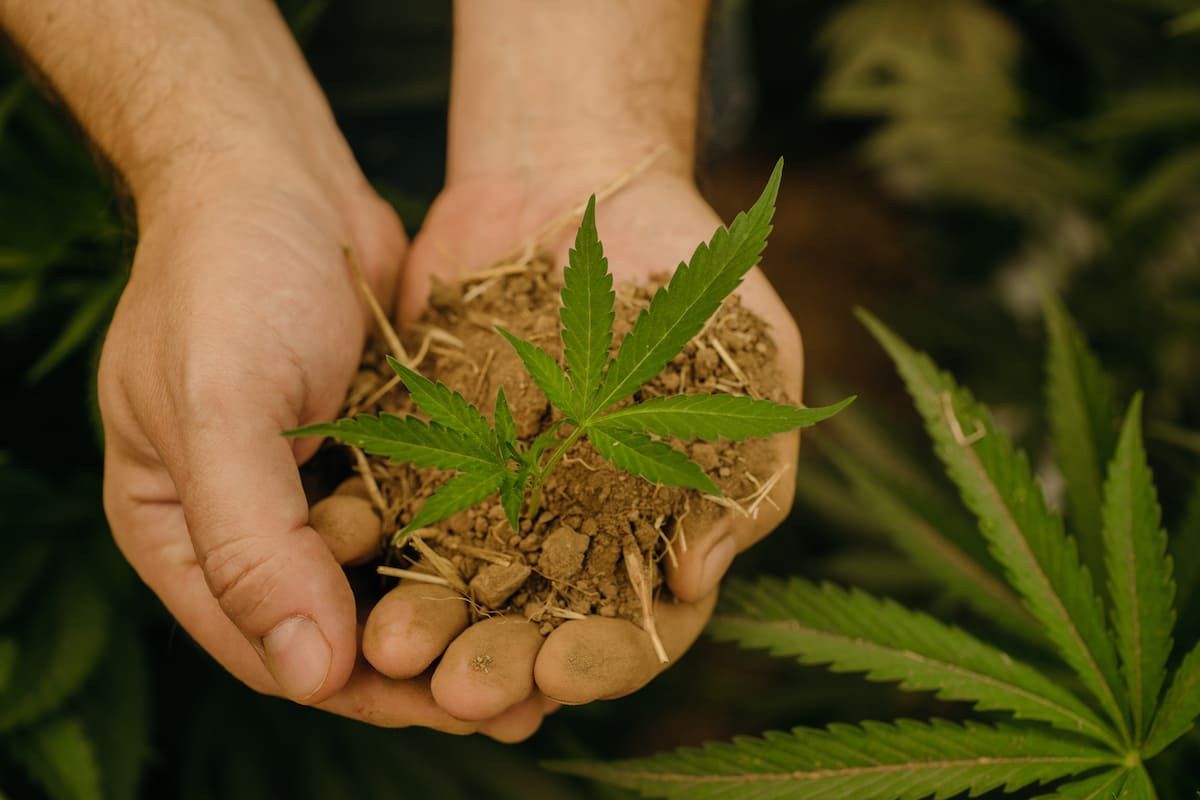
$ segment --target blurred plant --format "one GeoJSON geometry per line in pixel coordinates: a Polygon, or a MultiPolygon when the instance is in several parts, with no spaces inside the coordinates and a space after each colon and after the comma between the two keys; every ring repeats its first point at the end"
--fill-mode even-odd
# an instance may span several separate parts
{"type": "MultiPolygon", "coordinates": [[[[868,680],[894,682],[906,691],[933,691],[941,699],[970,702],[979,712],[1007,712],[1017,721],[963,722],[903,720],[806,728],[614,763],[560,762],[556,768],[665,797],[854,797],[860,800],[906,800],[1019,789],[1059,779],[1054,798],[1156,797],[1145,763],[1189,732],[1200,713],[1200,642],[1191,643],[1168,681],[1176,598],[1172,560],[1142,439],[1140,394],[1130,403],[1119,437],[1112,435],[1113,413],[1106,379],[1063,309],[1046,297],[1050,345],[1047,380],[1053,437],[1073,490],[1068,492],[1072,520],[1086,520],[1077,540],[1065,532],[1063,516],[1049,508],[1024,453],[1016,448],[983,405],[869,314],[863,320],[895,361],[947,473],[978,522],[977,540],[970,544],[956,527],[943,531],[922,526],[909,497],[863,480],[864,470],[843,457],[847,475],[900,544],[976,608],[1020,631],[1041,647],[1029,664],[959,628],[867,593],[804,581],[768,579],[733,587],[709,629],[716,637],[841,672],[862,672],[868,680]],[[1093,553],[1102,571],[1091,573],[1079,552],[1093,553]],[[1100,597],[1091,575],[1108,576],[1100,597]],[[1062,660],[1039,665],[1050,649],[1062,660]]],[[[1186,547],[1195,547],[1194,529],[1177,538],[1186,547]]]]}

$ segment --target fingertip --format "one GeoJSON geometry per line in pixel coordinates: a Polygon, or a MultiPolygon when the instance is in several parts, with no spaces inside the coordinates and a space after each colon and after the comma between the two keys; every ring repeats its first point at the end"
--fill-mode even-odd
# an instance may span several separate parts
{"type": "Polygon", "coordinates": [[[739,548],[735,537],[731,517],[727,514],[710,521],[701,537],[697,537],[686,551],[678,552],[676,563],[665,562],[666,582],[676,598],[689,603],[698,601],[712,592],[717,586],[730,565],[739,548]]]}
{"type": "Polygon", "coordinates": [[[468,628],[451,643],[434,673],[431,683],[432,692],[439,705],[456,718],[467,720],[484,720],[494,717],[531,696],[534,688],[534,662],[544,642],[537,625],[526,620],[495,617],[480,622],[468,628]]]}

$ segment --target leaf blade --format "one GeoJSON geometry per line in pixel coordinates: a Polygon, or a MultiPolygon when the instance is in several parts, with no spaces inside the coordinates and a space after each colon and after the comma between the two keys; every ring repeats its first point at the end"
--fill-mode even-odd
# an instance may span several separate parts
{"type": "Polygon", "coordinates": [[[369,453],[386,457],[398,462],[408,462],[420,467],[434,467],[447,470],[478,471],[502,465],[498,454],[485,448],[474,438],[436,423],[427,423],[413,416],[402,417],[382,412],[379,416],[363,414],[329,423],[318,423],[287,431],[283,434],[290,437],[325,436],[359,448],[369,453]]]}
{"type": "Polygon", "coordinates": [[[603,386],[591,407],[596,411],[602,411],[632,394],[646,381],[654,377],[701,329],[727,296],[737,288],[742,278],[758,261],[769,233],[782,171],[782,158],[777,164],[762,194],[749,211],[739,214],[728,228],[719,228],[707,244],[701,244],[687,263],[680,264],[666,287],[660,288],[620,344],[617,355],[607,369],[603,386]]]}
{"type": "Polygon", "coordinates": [[[851,397],[831,406],[803,409],[770,401],[725,394],[682,394],[655,398],[619,409],[596,419],[593,425],[608,429],[615,428],[644,432],[658,436],[713,441],[721,439],[740,441],[748,437],[763,437],[813,425],[838,413],[856,398],[851,397]]]}
{"type": "Polygon", "coordinates": [[[1159,706],[1143,748],[1143,757],[1148,759],[1156,755],[1191,729],[1200,713],[1200,641],[1186,656],[1176,670],[1159,706]]]}
{"type": "Polygon", "coordinates": [[[1066,310],[1050,289],[1045,288],[1041,297],[1047,336],[1046,365],[1046,411],[1056,458],[1066,482],[1067,515],[1078,541],[1082,558],[1093,576],[1100,576],[1103,563],[1102,518],[1104,471],[1116,445],[1114,424],[1117,418],[1110,381],[1066,310]]]}
{"type": "Polygon", "coordinates": [[[515,452],[517,445],[517,434],[516,425],[509,406],[503,387],[499,386],[497,392],[494,414],[494,422],[496,434],[501,444],[515,452]]]}
{"type": "Polygon", "coordinates": [[[408,523],[393,537],[393,545],[413,531],[433,524],[474,505],[498,490],[509,471],[497,468],[487,472],[464,472],[451,478],[437,488],[408,523]]]}
{"type": "Polygon", "coordinates": [[[444,383],[431,381],[388,355],[387,362],[404,383],[417,407],[434,422],[465,435],[480,445],[484,450],[493,451],[497,449],[497,436],[483,415],[458,392],[450,390],[444,383]]]}
{"type": "Polygon", "coordinates": [[[613,282],[595,224],[596,196],[591,195],[576,236],[575,245],[568,255],[568,264],[564,271],[564,284],[560,294],[562,302],[560,313],[564,354],[576,409],[582,417],[592,414],[591,402],[600,388],[612,341],[612,328],[615,317],[613,282]]]}
{"type": "Polygon", "coordinates": [[[1112,620],[1136,740],[1146,733],[1165,680],[1166,666],[1172,645],[1171,632],[1174,622],[1174,586],[1165,530],[1161,528],[1161,513],[1143,444],[1140,420],[1142,405],[1140,393],[1130,404],[1104,489],[1103,524],[1102,532],[1112,620]]]}
{"type": "Polygon", "coordinates": [[[860,310],[858,316],[893,358],[920,413],[937,452],[968,507],[975,513],[992,553],[1005,569],[1009,582],[1018,590],[1031,614],[1039,620],[1061,654],[1118,727],[1123,738],[1128,736],[1128,724],[1116,691],[1120,683],[1113,649],[1089,572],[1080,564],[1074,542],[1063,530],[1061,518],[1050,512],[1026,459],[993,422],[986,408],[935,366],[927,356],[917,353],[872,315],[860,310]]]}
{"type": "Polygon", "coordinates": [[[1113,754],[1031,728],[1005,725],[991,726],[968,722],[962,726],[938,720],[928,724],[904,719],[892,724],[833,725],[826,729],[796,728],[787,733],[767,733],[763,738],[741,737],[730,743],[714,743],[650,757],[609,763],[551,762],[550,768],[638,790],[649,796],[703,800],[749,795],[761,800],[807,797],[833,798],[852,797],[856,800],[916,800],[930,796],[951,797],[967,790],[973,796],[1000,786],[1010,790],[1071,775],[1112,762],[1113,754]]]}
{"type": "Polygon", "coordinates": [[[557,361],[541,347],[526,341],[497,326],[497,330],[516,351],[529,374],[550,403],[570,418],[577,418],[578,412],[572,400],[572,387],[557,361]]]}
{"type": "Polygon", "coordinates": [[[684,454],[664,443],[653,440],[643,434],[630,431],[589,428],[586,435],[598,454],[620,469],[653,482],[697,490],[720,496],[720,490],[702,470],[684,454]]]}
{"type": "Polygon", "coordinates": [[[1115,746],[1117,741],[1110,730],[1083,702],[1036,670],[964,632],[924,614],[856,590],[845,591],[831,584],[818,586],[797,578],[786,581],[769,577],[750,584],[738,581],[727,589],[722,604],[735,611],[717,614],[708,629],[719,640],[733,640],[743,647],[768,649],[772,655],[796,657],[803,664],[828,664],[834,672],[863,672],[867,681],[896,682],[907,691],[934,691],[940,699],[972,702],[979,711],[1007,710],[1019,719],[1036,720],[1115,746]]]}

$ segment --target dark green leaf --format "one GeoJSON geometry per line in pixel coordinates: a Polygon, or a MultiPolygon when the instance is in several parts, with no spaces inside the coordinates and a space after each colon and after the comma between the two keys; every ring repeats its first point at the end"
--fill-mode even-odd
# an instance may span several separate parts
{"type": "Polygon", "coordinates": [[[749,211],[738,215],[728,229],[719,228],[708,244],[699,246],[688,263],[679,265],[667,286],[659,289],[621,343],[617,355],[607,370],[603,386],[592,407],[600,412],[633,394],[642,384],[659,374],[665,366],[699,332],[725,299],[736,289],[745,274],[758,263],[769,233],[782,171],[781,159],[777,164],[761,196],[749,211]]]}
{"type": "Polygon", "coordinates": [[[917,800],[931,796],[946,798],[968,791],[972,797],[1001,787],[1010,792],[1035,782],[1047,782],[1115,762],[1115,755],[1097,747],[1036,728],[1007,725],[991,726],[970,722],[960,725],[937,720],[930,724],[902,719],[894,724],[867,722],[860,726],[832,725],[826,730],[795,728],[789,733],[767,733],[764,738],[741,737],[730,744],[714,743],[641,759],[631,759],[605,764],[581,762],[551,762],[548,767],[634,789],[649,796],[695,800],[738,797],[759,800],[797,800],[804,798],[871,800],[917,800]]]}
{"type": "Polygon", "coordinates": [[[142,774],[151,755],[150,702],[149,691],[151,683],[143,644],[133,628],[118,626],[95,671],[81,693],[80,712],[97,756],[106,800],[135,800],[142,774]]]}
{"type": "Polygon", "coordinates": [[[1084,562],[1095,579],[1100,579],[1103,562],[1103,545],[1101,535],[1102,486],[1105,467],[1116,445],[1116,412],[1110,381],[1067,312],[1049,289],[1044,289],[1042,302],[1048,337],[1046,368],[1046,405],[1056,457],[1066,483],[1067,514],[1084,562]]]}
{"type": "Polygon", "coordinates": [[[586,418],[594,412],[590,404],[600,387],[612,340],[612,327],[615,316],[613,308],[615,295],[612,289],[613,280],[599,240],[595,223],[595,195],[589,201],[576,237],[574,249],[569,252],[569,263],[565,270],[560,314],[564,355],[573,392],[574,406],[579,417],[586,418]]]}
{"type": "Polygon", "coordinates": [[[534,381],[552,405],[570,417],[574,411],[572,401],[572,388],[558,362],[544,350],[536,345],[521,339],[501,328],[496,328],[514,348],[534,381]]]}
{"type": "Polygon", "coordinates": [[[715,617],[708,628],[719,639],[736,641],[744,647],[768,648],[773,655],[797,657],[803,664],[829,664],[836,672],[865,672],[869,681],[897,681],[904,690],[933,691],[942,699],[973,702],[979,711],[1001,710],[1012,712],[1017,718],[1042,721],[1116,747],[1118,743],[1110,729],[1084,703],[1033,668],[988,645],[961,630],[887,600],[880,600],[856,590],[846,591],[829,584],[818,587],[800,579],[786,581],[767,578],[754,584],[736,583],[727,590],[721,602],[730,610],[715,617]]]}
{"type": "Polygon", "coordinates": [[[1143,748],[1143,757],[1148,759],[1156,755],[1191,729],[1200,713],[1200,642],[1185,657],[1175,672],[1158,710],[1143,748]]]}
{"type": "Polygon", "coordinates": [[[0,693],[0,733],[29,723],[59,707],[77,691],[91,672],[104,648],[110,625],[108,600],[93,579],[83,570],[68,568],[46,587],[41,599],[24,621],[19,641],[18,659],[7,685],[0,693]]]}
{"type": "Polygon", "coordinates": [[[1126,769],[1110,769],[1085,778],[1064,783],[1052,794],[1040,796],[1034,800],[1115,800],[1129,797],[1123,793],[1123,786],[1129,781],[1130,771],[1126,769]]]}
{"type": "Polygon", "coordinates": [[[502,506],[511,528],[514,532],[519,530],[519,517],[524,500],[524,496],[529,474],[528,468],[524,468],[516,473],[506,471],[504,478],[499,490],[502,506]]]}
{"type": "Polygon", "coordinates": [[[611,430],[594,428],[588,430],[587,435],[597,453],[620,469],[655,483],[694,489],[718,496],[720,491],[699,466],[679,451],[662,442],[656,441],[641,433],[616,429],[611,430]]]}
{"type": "Polygon", "coordinates": [[[99,340],[126,283],[125,271],[118,271],[107,283],[96,288],[75,310],[57,337],[48,349],[27,372],[27,379],[35,383],[60,364],[75,351],[92,339],[99,340]]]}
{"type": "Polygon", "coordinates": [[[517,444],[517,435],[516,426],[509,407],[503,387],[501,386],[497,390],[494,414],[494,422],[497,436],[502,444],[507,446],[511,451],[515,451],[517,444]]]}
{"type": "Polygon", "coordinates": [[[620,409],[596,419],[593,424],[608,429],[616,428],[646,432],[657,436],[715,441],[722,438],[737,441],[750,437],[762,437],[813,425],[836,414],[855,399],[850,397],[832,406],[802,409],[769,401],[725,394],[695,394],[658,397],[620,409]]]}
{"type": "Polygon", "coordinates": [[[1174,623],[1174,586],[1171,561],[1166,551],[1168,538],[1161,526],[1161,513],[1142,441],[1140,414],[1142,406],[1140,393],[1130,405],[1105,486],[1103,513],[1103,535],[1112,621],[1126,687],[1134,734],[1139,740],[1149,727],[1165,678],[1166,664],[1172,647],[1171,632],[1174,623]]]}
{"type": "Polygon", "coordinates": [[[392,542],[395,543],[414,530],[431,525],[479,502],[490,495],[498,491],[509,472],[494,466],[490,471],[478,472],[464,472],[446,481],[427,499],[414,517],[396,536],[392,542]]]}
{"type": "Polygon", "coordinates": [[[326,436],[376,455],[384,456],[398,462],[409,462],[419,467],[435,467],[447,470],[484,471],[502,466],[503,462],[498,453],[483,446],[476,437],[448,428],[437,423],[427,423],[413,416],[402,417],[384,413],[377,416],[364,414],[330,423],[320,423],[287,431],[284,435],[292,437],[313,436],[326,436]]]}
{"type": "Polygon", "coordinates": [[[399,362],[391,356],[387,356],[388,363],[405,384],[418,408],[434,422],[466,435],[478,443],[483,450],[498,453],[496,436],[484,416],[459,393],[451,390],[442,383],[434,383],[399,362]]]}
{"type": "Polygon", "coordinates": [[[100,772],[93,747],[79,721],[73,718],[58,718],[40,723],[13,739],[10,752],[25,768],[36,782],[41,785],[52,800],[103,800],[100,778],[100,772]]]}
{"type": "Polygon", "coordinates": [[[1020,592],[1031,614],[1038,619],[1066,662],[1071,665],[1125,737],[1129,733],[1123,704],[1118,698],[1119,677],[1116,656],[1089,573],[1080,564],[1074,541],[1064,533],[1061,518],[1048,510],[1040,486],[1034,478],[1025,455],[1015,450],[1006,435],[995,425],[987,409],[924,356],[914,351],[870,314],[858,312],[863,321],[894,359],[940,456],[968,507],[975,513],[995,558],[1005,567],[1009,582],[1020,592]]]}

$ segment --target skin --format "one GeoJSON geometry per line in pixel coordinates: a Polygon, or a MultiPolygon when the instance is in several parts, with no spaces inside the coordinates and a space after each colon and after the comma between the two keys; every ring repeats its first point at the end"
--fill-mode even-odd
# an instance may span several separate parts
{"type": "MultiPolygon", "coordinates": [[[[695,189],[691,170],[705,4],[689,0],[642,3],[460,0],[457,4],[448,181],[412,248],[395,213],[370,190],[276,8],[265,0],[176,0],[170,3],[0,0],[0,25],[55,91],[121,175],[136,202],[139,239],[131,276],[106,339],[99,372],[99,396],[106,437],[104,502],[115,540],[127,559],[194,639],[233,675],[254,689],[383,726],[418,725],[515,741],[532,734],[558,701],[576,703],[633,692],[660,669],[643,634],[630,624],[587,620],[562,626],[550,636],[497,636],[488,624],[466,627],[465,614],[432,613],[430,594],[402,587],[377,606],[360,629],[351,588],[325,541],[311,527],[297,469],[320,443],[283,439],[280,430],[334,417],[352,377],[370,321],[344,262],[342,247],[353,247],[377,296],[395,302],[402,322],[419,314],[432,275],[449,278],[486,265],[657,146],[668,148],[652,169],[598,210],[598,224],[617,278],[637,280],[673,266],[720,222],[695,189]],[[406,647],[385,644],[390,634],[405,637],[406,647]]],[[[660,630],[674,658],[694,639],[710,612],[718,581],[734,555],[773,528],[790,503],[790,475],[783,476],[772,508],[755,520],[720,519],[689,532],[690,548],[666,577],[679,602],[660,607],[660,630]]],[[[742,288],[745,301],[770,321],[784,359],[780,374],[795,398],[800,390],[800,341],[793,321],[757,271],[742,288]]],[[[780,437],[780,464],[794,468],[795,438],[780,437]]],[[[564,264],[568,235],[552,247],[564,264]]]]}

